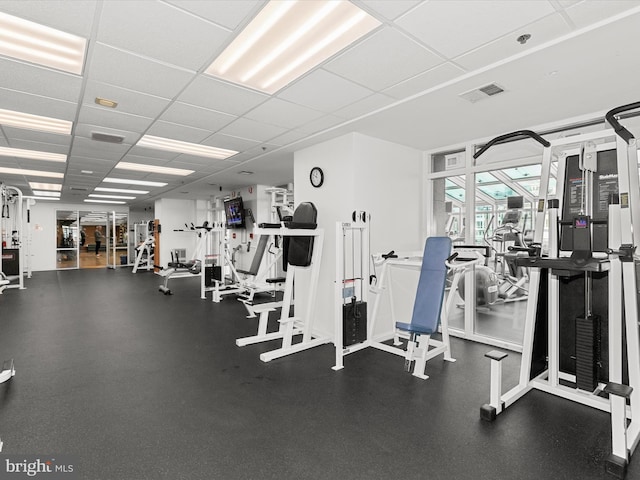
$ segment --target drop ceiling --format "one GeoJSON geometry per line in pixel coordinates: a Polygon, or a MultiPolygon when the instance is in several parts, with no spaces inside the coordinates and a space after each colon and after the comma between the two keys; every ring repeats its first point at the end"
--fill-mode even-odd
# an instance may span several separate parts
{"type": "MultiPolygon", "coordinates": [[[[167,187],[155,188],[128,203],[132,208],[150,206],[156,198],[210,198],[220,191],[256,184],[281,185],[293,180],[293,155],[296,150],[353,131],[423,150],[428,150],[596,112],[639,100],[640,52],[640,1],[590,0],[457,1],[365,0],[352,2],[382,22],[378,28],[271,96],[203,74],[209,65],[265,4],[254,0],[130,0],[126,2],[110,0],[2,0],[0,11],[89,39],[83,75],[73,75],[0,56],[0,108],[73,121],[72,136],[43,133],[0,125],[0,146],[68,154],[66,165],[0,156],[0,167],[47,169],[64,174],[62,197],[63,202],[80,203],[108,176],[167,182],[167,187]],[[227,160],[217,160],[144,148],[135,144],[145,134],[239,151],[227,160]],[[175,177],[161,174],[113,170],[120,161],[195,170],[189,177],[175,177]],[[458,95],[490,83],[498,83],[506,92],[472,104],[458,95]],[[92,140],[93,132],[124,137],[120,145],[92,140]],[[95,104],[96,96],[118,102],[115,110],[95,104]],[[524,45],[516,40],[524,33],[532,36],[524,45]]],[[[48,181],[41,178],[3,174],[0,180],[32,194],[28,181],[48,181]]]]}

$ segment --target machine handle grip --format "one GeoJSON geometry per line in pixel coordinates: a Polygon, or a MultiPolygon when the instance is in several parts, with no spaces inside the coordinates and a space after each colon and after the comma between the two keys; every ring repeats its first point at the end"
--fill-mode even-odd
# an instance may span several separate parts
{"type": "Polygon", "coordinates": [[[476,159],[482,155],[486,151],[494,145],[509,139],[524,136],[529,137],[541,144],[545,147],[549,147],[550,143],[538,134],[530,130],[522,130],[509,133],[496,137],[483,146],[480,150],[473,155],[473,158],[476,159]]]}
{"type": "Polygon", "coordinates": [[[393,258],[398,258],[398,255],[396,255],[394,250],[393,250],[389,252],[389,253],[381,255],[382,258],[386,260],[386,259],[393,258]]]}
{"type": "Polygon", "coordinates": [[[459,255],[458,252],[453,252],[446,260],[446,262],[451,262],[456,259],[459,255]]]}
{"type": "Polygon", "coordinates": [[[612,126],[617,135],[621,137],[628,145],[634,137],[632,133],[619,123],[618,119],[615,116],[627,111],[635,110],[640,108],[640,102],[633,103],[617,107],[613,109],[606,113],[605,117],[607,122],[612,126]]]}

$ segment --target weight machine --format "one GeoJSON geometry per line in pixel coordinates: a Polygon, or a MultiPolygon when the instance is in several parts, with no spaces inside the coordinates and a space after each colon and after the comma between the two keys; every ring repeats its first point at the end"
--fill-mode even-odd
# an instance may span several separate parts
{"type": "Polygon", "coordinates": [[[155,226],[153,221],[149,221],[144,223],[138,223],[134,224],[134,236],[137,246],[135,247],[136,257],[132,271],[132,273],[137,273],[138,270],[143,269],[149,271],[153,269],[154,265],[155,241],[155,226]]]}
{"type": "Polygon", "coordinates": [[[260,316],[257,335],[235,340],[238,347],[278,339],[283,340],[280,348],[260,354],[260,359],[265,362],[315,347],[332,341],[328,336],[314,335],[313,326],[316,290],[323,245],[324,231],[316,225],[317,213],[315,206],[309,202],[303,202],[295,209],[292,222],[286,222],[285,228],[273,229],[256,229],[258,234],[275,234],[285,238],[284,250],[287,264],[285,285],[278,330],[273,332],[266,332],[269,313],[277,309],[278,305],[256,306],[255,310],[260,316]],[[308,274],[309,284],[306,294],[304,309],[298,315],[290,316],[293,297],[294,279],[298,274],[308,274]],[[298,343],[292,342],[295,336],[303,336],[298,343]]]}
{"type": "MultiPolygon", "coordinates": [[[[15,288],[24,289],[25,253],[25,246],[22,239],[29,239],[25,234],[23,212],[23,197],[20,189],[0,183],[0,199],[1,215],[0,230],[2,238],[0,246],[0,293],[9,288],[15,288]]],[[[30,220],[30,202],[27,201],[27,226],[30,220]]],[[[29,264],[26,274],[30,277],[31,273],[29,264]]]]}
{"type": "Polygon", "coordinates": [[[535,389],[611,413],[612,452],[605,464],[606,471],[622,479],[625,475],[627,464],[640,439],[640,341],[638,336],[637,249],[640,237],[633,229],[640,227],[640,196],[638,174],[637,144],[633,135],[618,122],[615,115],[640,108],[640,102],[613,109],[605,117],[613,129],[559,139],[549,142],[533,132],[523,131],[497,137],[476,153],[476,158],[497,142],[522,135],[530,136],[544,146],[540,192],[535,219],[534,240],[526,257],[518,259],[518,263],[531,269],[519,383],[506,393],[502,393],[501,362],[508,354],[495,350],[485,354],[491,361],[490,402],[481,408],[481,418],[490,421],[531,390],[535,389]],[[562,149],[558,159],[558,199],[547,199],[553,149],[562,149]],[[548,252],[543,250],[545,218],[548,222],[548,252]]]}

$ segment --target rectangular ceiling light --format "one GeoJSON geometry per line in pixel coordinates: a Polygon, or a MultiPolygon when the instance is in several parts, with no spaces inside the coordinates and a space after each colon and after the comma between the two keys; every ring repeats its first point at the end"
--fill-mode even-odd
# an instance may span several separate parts
{"type": "Polygon", "coordinates": [[[0,125],[5,125],[20,128],[59,134],[63,134],[70,135],[72,128],[72,122],[70,121],[24,113],[10,110],[0,109],[0,125]]]}
{"type": "Polygon", "coordinates": [[[60,199],[61,198],[49,197],[31,196],[26,196],[26,195],[22,197],[24,198],[38,200],[44,200],[59,201],[60,199]]]}
{"type": "Polygon", "coordinates": [[[105,192],[118,193],[139,194],[141,195],[150,193],[149,192],[149,191],[142,190],[124,189],[114,188],[100,187],[96,187],[93,191],[105,192]]]}
{"type": "Polygon", "coordinates": [[[102,182],[109,183],[113,183],[126,184],[146,186],[159,187],[163,187],[169,184],[165,182],[158,182],[138,180],[124,179],[115,178],[109,177],[105,177],[102,182]]]}
{"type": "Polygon", "coordinates": [[[298,1],[290,0],[271,0],[207,69],[205,73],[271,94],[276,92],[379,26],[381,22],[347,0],[298,1]]]}
{"type": "Polygon", "coordinates": [[[114,167],[117,169],[121,169],[145,172],[165,174],[169,175],[186,176],[195,172],[193,170],[173,168],[151,165],[133,163],[125,162],[120,162],[114,167]]]}
{"type": "Polygon", "coordinates": [[[0,173],[12,175],[35,176],[55,178],[65,178],[63,173],[52,172],[33,170],[13,168],[4,167],[0,167],[0,173]]]}
{"type": "Polygon", "coordinates": [[[62,189],[62,185],[60,184],[45,183],[35,182],[29,182],[29,185],[32,190],[38,190],[57,191],[61,191],[62,189]]]}
{"type": "Polygon", "coordinates": [[[59,198],[61,196],[60,192],[51,191],[47,191],[33,190],[33,194],[36,196],[43,197],[55,197],[59,198]]]}
{"type": "Polygon", "coordinates": [[[217,159],[225,159],[239,153],[236,151],[181,141],[165,138],[145,135],[138,141],[137,146],[193,155],[217,159]]]}
{"type": "Polygon", "coordinates": [[[84,202],[91,203],[113,204],[124,204],[127,203],[123,201],[109,200],[100,200],[84,199],[84,202]]]}
{"type": "Polygon", "coordinates": [[[82,73],[86,49],[87,40],[83,38],[17,17],[0,12],[0,54],[14,58],[79,75],[82,73]]]}
{"type": "Polygon", "coordinates": [[[65,163],[67,158],[66,155],[40,151],[20,149],[5,147],[0,147],[0,156],[12,157],[30,159],[60,162],[65,163]]]}
{"type": "Polygon", "coordinates": [[[128,196],[116,195],[90,194],[87,196],[94,198],[99,198],[116,199],[127,200],[131,200],[137,198],[134,196],[128,196]]]}

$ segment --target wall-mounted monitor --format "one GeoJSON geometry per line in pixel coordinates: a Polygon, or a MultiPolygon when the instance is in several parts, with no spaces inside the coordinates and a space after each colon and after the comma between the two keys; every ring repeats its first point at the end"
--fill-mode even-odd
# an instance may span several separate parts
{"type": "Polygon", "coordinates": [[[507,198],[507,209],[511,210],[514,209],[522,209],[524,206],[524,198],[521,196],[510,196],[508,197],[507,198]]]}
{"type": "Polygon", "coordinates": [[[231,199],[224,201],[224,205],[226,217],[226,228],[245,228],[245,212],[242,197],[236,197],[231,199]]]}

